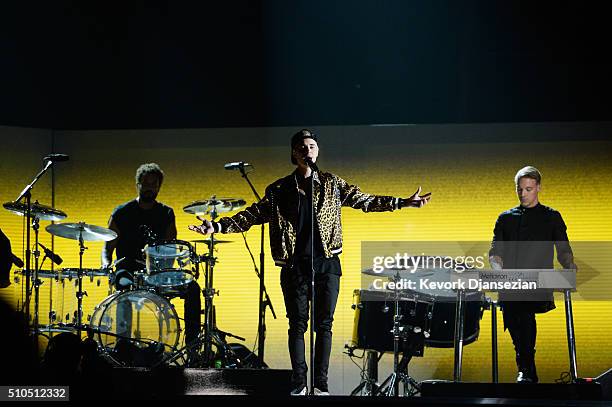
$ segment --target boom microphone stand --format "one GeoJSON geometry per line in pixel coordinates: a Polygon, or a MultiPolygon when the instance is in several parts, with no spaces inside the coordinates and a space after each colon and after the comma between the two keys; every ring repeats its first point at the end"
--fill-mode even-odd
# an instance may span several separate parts
{"type": "MultiPolygon", "coordinates": [[[[260,253],[260,261],[259,272],[255,271],[258,275],[260,284],[259,287],[259,305],[258,328],[258,353],[257,355],[261,366],[265,366],[264,359],[266,332],[266,307],[269,306],[273,316],[276,320],[276,315],[270,298],[265,287],[265,255],[264,248],[265,224],[261,224],[261,230],[260,253]]],[[[245,170],[245,163],[241,163],[238,167],[242,177],[245,179],[253,192],[258,202],[261,202],[262,199],[251,182],[245,170]]]]}
{"type": "MultiPolygon", "coordinates": [[[[30,300],[32,292],[30,287],[31,263],[31,235],[30,231],[31,225],[31,191],[36,183],[51,166],[54,162],[51,160],[46,160],[43,168],[34,178],[31,183],[25,187],[15,201],[15,203],[19,203],[25,196],[26,204],[26,226],[27,224],[26,235],[25,266],[26,270],[26,288],[25,311],[27,320],[29,321],[30,309],[30,300]]],[[[38,278],[37,270],[34,270],[34,274],[33,276],[34,282],[37,282],[38,278]]]]}

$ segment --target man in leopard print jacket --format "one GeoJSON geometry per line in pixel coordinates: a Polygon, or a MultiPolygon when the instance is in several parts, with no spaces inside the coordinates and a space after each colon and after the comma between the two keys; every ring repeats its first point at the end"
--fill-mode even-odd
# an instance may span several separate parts
{"type": "Polygon", "coordinates": [[[292,367],[293,394],[306,394],[307,372],[304,337],[308,325],[310,289],[313,269],[315,274],[315,296],[314,329],[316,333],[314,369],[314,394],[328,394],[327,376],[332,340],[332,323],[338,295],[341,270],[338,254],[342,252],[342,238],[341,207],[347,206],[367,212],[391,211],[405,207],[421,207],[429,202],[430,194],[420,195],[421,189],[407,199],[367,194],[334,174],[318,171],[315,163],[319,152],[317,134],[304,128],[291,138],[291,161],[298,167],[293,173],[276,181],[266,188],[265,196],[261,201],[230,217],[221,218],[218,222],[205,221],[201,226],[191,225],[189,229],[203,234],[244,232],[254,225],[269,223],[271,252],[275,263],[281,267],[281,283],[289,324],[289,350],[292,367]]]}

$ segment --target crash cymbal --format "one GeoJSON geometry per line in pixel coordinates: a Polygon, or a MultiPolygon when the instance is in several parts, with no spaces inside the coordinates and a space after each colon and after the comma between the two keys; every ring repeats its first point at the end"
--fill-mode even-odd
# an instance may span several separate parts
{"type": "Polygon", "coordinates": [[[247,204],[245,200],[233,198],[218,198],[213,195],[210,199],[195,201],[187,205],[183,208],[184,212],[197,215],[203,215],[211,213],[214,210],[219,213],[229,212],[241,208],[247,204]]]}
{"type": "Polygon", "coordinates": [[[407,269],[401,268],[402,269],[392,268],[385,268],[379,271],[372,268],[362,270],[362,274],[380,277],[395,277],[399,276],[403,278],[411,277],[415,276],[419,278],[432,275],[437,272],[446,272],[446,269],[438,269],[418,268],[414,269],[411,267],[407,269]]]}
{"type": "MultiPolygon", "coordinates": [[[[192,240],[189,242],[198,243],[206,243],[209,247],[211,243],[211,239],[201,239],[197,240],[192,240]]],[[[230,243],[234,241],[232,241],[215,239],[214,242],[214,244],[221,243],[230,243]]]]}
{"type": "MultiPolygon", "coordinates": [[[[39,218],[40,220],[55,221],[59,221],[64,219],[68,216],[62,211],[36,202],[31,205],[31,216],[39,218]]],[[[25,216],[27,211],[27,205],[22,202],[7,202],[3,204],[4,208],[13,213],[21,216],[25,216]]]]}
{"type": "Polygon", "coordinates": [[[86,224],[83,221],[78,223],[66,223],[50,225],[45,228],[49,233],[55,236],[77,240],[82,236],[83,241],[111,241],[117,237],[117,233],[107,228],[86,224]]]}

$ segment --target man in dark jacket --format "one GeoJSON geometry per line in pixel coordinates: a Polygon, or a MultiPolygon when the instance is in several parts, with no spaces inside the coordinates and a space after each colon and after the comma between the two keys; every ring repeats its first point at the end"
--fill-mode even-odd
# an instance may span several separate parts
{"type": "MultiPolygon", "coordinates": [[[[553,269],[554,247],[557,251],[557,259],[564,268],[575,269],[572,251],[568,241],[565,224],[559,212],[540,203],[537,195],[541,189],[541,174],[535,167],[527,166],[518,171],[515,177],[515,183],[520,205],[500,214],[496,222],[489,257],[492,269],[553,269]]],[[[504,326],[509,330],[515,348],[518,371],[517,382],[538,383],[535,362],[536,326],[535,314],[547,312],[555,308],[551,290],[536,290],[528,293],[505,292],[499,293],[499,301],[503,308],[504,326]]]]}

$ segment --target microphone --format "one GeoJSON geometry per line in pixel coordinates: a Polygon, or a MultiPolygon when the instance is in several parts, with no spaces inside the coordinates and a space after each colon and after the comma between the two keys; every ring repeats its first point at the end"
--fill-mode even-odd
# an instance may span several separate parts
{"type": "Polygon", "coordinates": [[[318,166],[313,162],[311,158],[307,157],[305,157],[304,160],[307,165],[314,171],[318,171],[318,166]]]}
{"type": "Polygon", "coordinates": [[[51,261],[57,265],[61,265],[63,261],[63,259],[58,255],[53,252],[40,243],[38,243],[43,249],[45,253],[45,254],[51,261]]]}
{"type": "Polygon", "coordinates": [[[57,154],[53,153],[55,154],[50,154],[44,157],[43,160],[43,161],[47,161],[56,162],[65,161],[69,160],[69,155],[65,154],[57,154]]]}
{"type": "Polygon", "coordinates": [[[245,167],[252,167],[252,165],[248,163],[241,161],[239,162],[234,162],[226,163],[223,167],[227,170],[231,170],[242,169],[245,167]]]}

